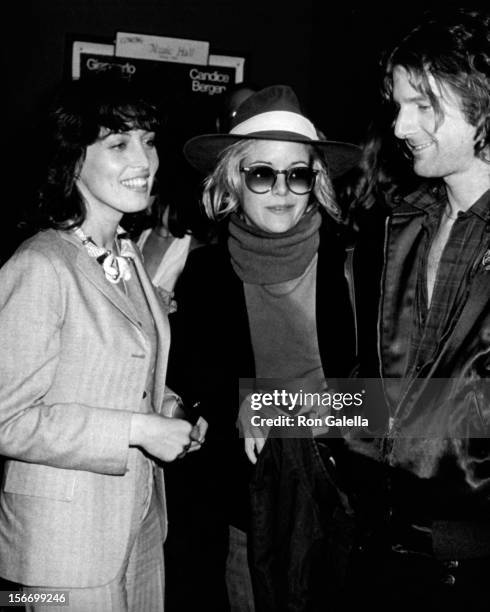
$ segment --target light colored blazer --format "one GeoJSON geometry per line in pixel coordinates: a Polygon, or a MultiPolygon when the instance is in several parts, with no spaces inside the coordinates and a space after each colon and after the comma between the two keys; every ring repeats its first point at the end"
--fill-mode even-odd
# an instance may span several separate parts
{"type": "MultiPolygon", "coordinates": [[[[128,448],[131,414],[145,409],[142,399],[150,362],[150,342],[143,332],[132,304],[120,289],[106,280],[101,265],[87,255],[77,238],[68,232],[45,230],[24,243],[0,271],[0,454],[7,457],[0,499],[0,575],[21,584],[84,587],[106,584],[116,577],[126,553],[136,486],[133,470],[126,470],[132,453],[141,453],[138,449],[128,448]]],[[[154,318],[158,339],[153,406],[157,412],[162,408],[170,336],[167,317],[138,257],[135,264],[154,318]]],[[[163,511],[165,507],[162,469],[157,468],[157,485],[163,511]]],[[[161,521],[166,535],[166,515],[161,521]]]]}

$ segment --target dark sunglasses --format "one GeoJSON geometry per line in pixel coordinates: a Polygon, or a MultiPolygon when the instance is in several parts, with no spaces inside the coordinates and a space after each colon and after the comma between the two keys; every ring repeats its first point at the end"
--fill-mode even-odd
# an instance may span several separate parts
{"type": "Polygon", "coordinates": [[[298,195],[303,195],[313,191],[318,170],[303,166],[294,167],[289,169],[280,171],[265,165],[257,165],[248,167],[240,167],[240,172],[245,173],[245,183],[249,190],[258,194],[263,194],[273,189],[279,174],[284,174],[287,186],[290,191],[298,195]]]}

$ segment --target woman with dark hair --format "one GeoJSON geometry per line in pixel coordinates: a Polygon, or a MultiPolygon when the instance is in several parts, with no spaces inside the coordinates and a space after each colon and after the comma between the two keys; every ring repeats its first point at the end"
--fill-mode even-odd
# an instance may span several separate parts
{"type": "Polygon", "coordinates": [[[167,315],[146,274],[137,250],[118,225],[122,216],[146,208],[159,161],[154,139],[160,122],[157,110],[131,84],[113,79],[99,78],[67,84],[58,97],[49,118],[51,139],[45,181],[41,189],[36,216],[40,232],[22,244],[0,271],[0,337],[4,354],[0,366],[0,453],[6,457],[5,476],[0,495],[0,576],[22,585],[30,609],[41,610],[51,588],[63,592],[67,609],[82,612],[97,610],[163,610],[163,543],[166,533],[165,499],[161,461],[170,461],[203,442],[203,431],[192,432],[190,423],[174,417],[176,401],[165,389],[169,335],[167,315]]]}
{"type": "MultiPolygon", "coordinates": [[[[220,600],[212,609],[227,609],[224,581],[227,554],[227,586],[232,610],[254,609],[246,558],[247,532],[252,534],[252,546],[258,543],[257,535],[271,543],[277,535],[272,530],[267,534],[259,527],[260,517],[251,528],[248,484],[256,462],[258,470],[267,448],[284,441],[271,439],[263,450],[266,433],[242,420],[245,442],[239,439],[236,423],[239,413],[239,379],[275,379],[294,389],[300,382],[306,392],[325,389],[326,377],[347,376],[354,358],[354,330],[344,270],[344,251],[339,235],[341,219],[330,179],[352,166],[358,158],[357,146],[320,139],[314,126],[302,112],[294,92],[288,86],[271,86],[249,96],[232,116],[230,133],[198,136],[186,143],[184,154],[194,167],[208,173],[202,200],[206,212],[211,219],[228,219],[226,243],[205,247],[192,253],[176,287],[177,312],[171,315],[172,330],[177,340],[170,361],[171,380],[189,405],[209,422],[209,435],[198,467],[190,456],[177,470],[188,468],[187,515],[200,518],[196,525],[206,524],[206,537],[199,534],[196,546],[174,551],[189,558],[186,577],[202,587],[196,590],[201,600],[219,592],[220,600]],[[203,571],[208,579],[202,586],[199,578],[203,571]]],[[[284,589],[281,602],[285,602],[292,591],[284,589]]],[[[298,582],[289,586],[294,591],[303,578],[297,573],[298,582]]]]}

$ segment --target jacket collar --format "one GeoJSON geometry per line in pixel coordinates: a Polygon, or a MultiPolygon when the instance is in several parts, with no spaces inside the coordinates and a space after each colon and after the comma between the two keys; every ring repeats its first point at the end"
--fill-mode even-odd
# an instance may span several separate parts
{"type": "MultiPolygon", "coordinates": [[[[447,195],[445,187],[443,183],[426,182],[417,189],[409,194],[403,197],[400,204],[393,209],[392,216],[395,217],[429,214],[440,208],[440,205],[447,202],[447,195]]],[[[490,188],[470,207],[467,212],[474,214],[481,218],[483,221],[490,222],[490,188]]]]}
{"type": "Polygon", "coordinates": [[[392,216],[395,217],[428,214],[435,209],[440,207],[441,203],[446,200],[446,191],[442,184],[437,184],[426,182],[414,191],[403,197],[400,204],[393,209],[392,216]]]}
{"type": "Polygon", "coordinates": [[[490,188],[475,202],[468,212],[471,212],[479,216],[480,218],[490,224],[490,188]]]}
{"type": "Polygon", "coordinates": [[[77,249],[75,262],[77,267],[85,277],[131,321],[131,323],[139,328],[137,316],[132,304],[126,295],[117,287],[109,282],[106,278],[101,265],[94,258],[89,257],[78,238],[68,231],[59,231],[59,235],[66,241],[74,245],[77,249]]]}
{"type": "MultiPolygon", "coordinates": [[[[132,322],[139,330],[138,318],[132,303],[126,295],[117,287],[108,281],[105,276],[102,268],[96,260],[88,256],[83,247],[80,241],[72,232],[66,231],[58,231],[58,235],[65,241],[74,245],[77,250],[75,262],[77,266],[84,276],[132,322]]],[[[136,248],[135,249],[134,266],[141,283],[153,316],[158,327],[162,315],[160,302],[146,273],[136,248]]]]}

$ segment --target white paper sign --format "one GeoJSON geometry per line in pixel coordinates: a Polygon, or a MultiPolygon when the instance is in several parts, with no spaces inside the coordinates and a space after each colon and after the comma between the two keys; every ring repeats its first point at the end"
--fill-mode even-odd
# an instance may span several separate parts
{"type": "Polygon", "coordinates": [[[236,71],[235,83],[242,83],[244,78],[244,68],[245,58],[232,56],[211,54],[209,56],[209,65],[213,66],[234,67],[236,71]]]}
{"type": "Polygon", "coordinates": [[[99,55],[103,55],[114,56],[114,45],[110,44],[97,43],[85,41],[74,41],[72,48],[72,79],[80,79],[80,53],[91,53],[99,55]]]}
{"type": "Polygon", "coordinates": [[[207,65],[209,53],[209,42],[154,36],[134,33],[118,32],[116,36],[116,45],[115,52],[116,56],[161,61],[183,63],[188,63],[198,65],[207,65]]]}

